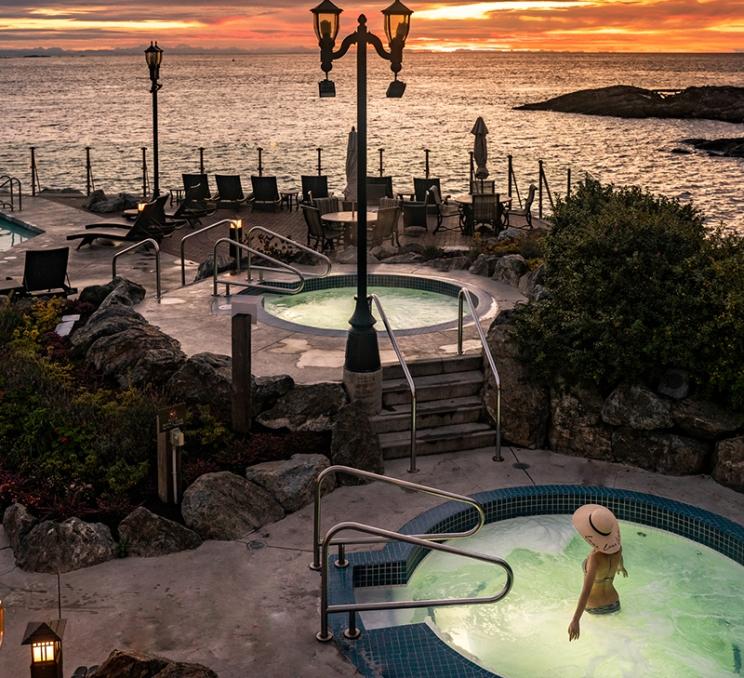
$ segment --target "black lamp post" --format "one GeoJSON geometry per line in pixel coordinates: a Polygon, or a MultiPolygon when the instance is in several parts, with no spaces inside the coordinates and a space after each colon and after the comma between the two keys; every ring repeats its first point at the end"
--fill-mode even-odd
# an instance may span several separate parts
{"type": "MultiPolygon", "coordinates": [[[[348,333],[345,360],[345,372],[356,376],[380,372],[379,348],[367,291],[367,46],[372,45],[380,57],[391,62],[391,69],[395,76],[387,91],[387,97],[400,98],[405,90],[405,84],[397,79],[402,66],[402,53],[409,30],[411,11],[398,0],[383,11],[385,32],[390,50],[385,49],[381,40],[367,29],[367,18],[360,14],[356,31],[344,38],[339,50],[334,50],[339,28],[341,10],[329,0],[325,0],[311,10],[314,15],[314,27],[321,51],[321,66],[326,78],[319,83],[320,97],[335,97],[335,85],[328,77],[334,61],[343,57],[353,45],[357,44],[357,192],[358,212],[357,243],[357,293],[355,310],[350,320],[351,328],[348,333]]],[[[360,387],[359,391],[369,391],[369,385],[360,387]]]]}
{"type": "Polygon", "coordinates": [[[153,119],[153,198],[158,197],[160,193],[159,188],[159,171],[158,148],[158,119],[157,94],[162,86],[158,81],[160,68],[163,56],[163,51],[156,43],[152,43],[145,51],[146,62],[149,68],[151,84],[153,119]]]}

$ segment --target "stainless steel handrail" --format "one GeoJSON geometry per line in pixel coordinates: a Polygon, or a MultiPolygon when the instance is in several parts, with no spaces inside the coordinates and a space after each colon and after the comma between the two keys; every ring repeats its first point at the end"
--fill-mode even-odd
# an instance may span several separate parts
{"type": "Polygon", "coordinates": [[[223,219],[186,235],[181,239],[180,246],[181,272],[181,282],[182,286],[186,286],[185,261],[185,243],[192,238],[220,226],[227,224],[236,224],[238,220],[228,219],[223,219]]]}
{"type": "MultiPolygon", "coordinates": [[[[333,465],[320,472],[315,480],[314,515],[313,548],[313,561],[309,567],[316,571],[321,570],[322,564],[320,557],[321,542],[320,535],[322,486],[325,479],[331,474],[340,473],[368,480],[375,480],[403,488],[466,504],[474,508],[478,515],[478,521],[475,526],[465,532],[424,534],[412,535],[418,538],[442,540],[457,539],[472,536],[485,524],[486,515],[484,509],[480,503],[470,497],[392,477],[341,465],[333,465]]],[[[384,543],[390,540],[377,538],[352,541],[344,540],[339,546],[339,558],[337,562],[337,567],[344,567],[348,564],[345,559],[344,544],[351,544],[384,543]]]]}
{"type": "Polygon", "coordinates": [[[495,556],[460,549],[416,536],[407,535],[355,522],[342,522],[332,527],[326,534],[323,540],[322,549],[323,566],[321,572],[321,630],[316,636],[317,640],[328,643],[334,636],[329,630],[328,614],[349,612],[349,624],[343,635],[349,639],[357,639],[361,634],[356,625],[356,613],[360,611],[402,609],[412,609],[424,607],[442,607],[447,606],[495,603],[504,598],[512,588],[513,580],[513,572],[509,564],[504,560],[495,556]],[[383,537],[387,541],[400,541],[424,548],[460,556],[496,565],[503,568],[506,573],[506,581],[502,589],[493,596],[483,597],[469,597],[450,599],[416,600],[383,602],[353,603],[328,605],[328,550],[336,534],[346,530],[351,530],[383,537]]]}
{"type": "MultiPolygon", "coordinates": [[[[321,274],[312,277],[322,278],[327,277],[330,273],[332,269],[332,262],[327,256],[309,247],[303,245],[288,237],[261,226],[254,226],[249,229],[246,235],[245,244],[250,245],[252,235],[256,232],[261,232],[271,236],[277,239],[288,243],[300,250],[310,254],[323,261],[326,266],[326,270],[321,274]]],[[[248,279],[251,280],[251,267],[249,254],[248,261],[248,279]]],[[[266,271],[271,269],[262,269],[266,271]]]]}
{"type": "Polygon", "coordinates": [[[493,458],[494,461],[503,461],[501,450],[501,381],[491,351],[489,347],[482,327],[475,311],[475,306],[470,293],[466,288],[461,288],[458,297],[458,355],[463,355],[463,309],[464,301],[467,301],[468,307],[478,333],[482,346],[484,355],[485,355],[492,373],[496,387],[497,396],[496,415],[496,452],[493,458]]]}
{"type": "Polygon", "coordinates": [[[370,297],[374,303],[380,315],[386,330],[388,337],[402,369],[410,390],[411,396],[411,429],[409,473],[413,473],[417,472],[416,463],[416,430],[417,404],[415,383],[401,351],[396,338],[385,313],[381,303],[377,295],[373,294],[370,297]]]}
{"type": "Polygon", "coordinates": [[[14,189],[14,185],[17,185],[18,193],[18,211],[22,211],[22,184],[18,178],[8,175],[0,176],[0,189],[7,185],[9,186],[10,200],[10,207],[11,211],[15,211],[14,189]]]}
{"type": "Polygon", "coordinates": [[[229,238],[221,238],[215,244],[213,250],[213,261],[214,265],[213,278],[213,295],[218,296],[218,284],[224,284],[226,288],[226,295],[230,295],[229,288],[233,285],[248,287],[256,287],[262,289],[284,294],[296,294],[304,290],[305,280],[303,273],[296,268],[286,263],[229,238]],[[284,287],[262,282],[240,282],[235,280],[219,279],[218,274],[217,248],[223,243],[228,243],[233,246],[249,253],[263,258],[272,263],[276,264],[279,268],[275,268],[260,266],[252,266],[257,270],[274,271],[285,270],[298,276],[299,280],[297,287],[284,287]]]}
{"type": "Polygon", "coordinates": [[[114,254],[112,261],[112,278],[116,278],[116,261],[122,255],[135,250],[146,244],[152,245],[155,249],[156,255],[156,294],[157,302],[161,303],[161,278],[160,255],[160,248],[158,242],[152,238],[147,238],[147,239],[137,242],[114,254]]]}

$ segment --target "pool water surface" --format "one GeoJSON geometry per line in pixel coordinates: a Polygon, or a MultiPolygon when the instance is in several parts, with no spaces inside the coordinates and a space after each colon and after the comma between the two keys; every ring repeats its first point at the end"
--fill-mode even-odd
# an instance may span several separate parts
{"type": "Polygon", "coordinates": [[[37,232],[23,227],[7,219],[0,215],[0,251],[8,250],[13,246],[21,243],[37,235],[37,232]]]}

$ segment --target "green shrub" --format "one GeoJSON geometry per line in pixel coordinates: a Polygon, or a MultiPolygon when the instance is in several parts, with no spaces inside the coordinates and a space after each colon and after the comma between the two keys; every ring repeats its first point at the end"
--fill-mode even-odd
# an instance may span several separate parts
{"type": "Polygon", "coordinates": [[[737,236],[706,232],[702,216],[692,207],[644,192],[637,187],[617,188],[589,181],[567,200],[558,203],[552,229],[545,240],[545,283],[550,297],[519,308],[515,316],[517,337],[522,357],[530,366],[531,374],[543,381],[593,384],[607,390],[624,381],[646,382],[653,386],[666,368],[677,367],[688,370],[697,384],[710,395],[738,408],[744,405],[744,243],[737,236]]]}

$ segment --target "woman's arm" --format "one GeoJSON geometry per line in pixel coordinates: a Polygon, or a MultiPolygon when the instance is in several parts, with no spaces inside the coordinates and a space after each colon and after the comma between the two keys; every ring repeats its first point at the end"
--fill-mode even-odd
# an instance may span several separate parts
{"type": "Polygon", "coordinates": [[[586,571],[582,590],[579,598],[574,616],[568,628],[569,640],[578,639],[580,634],[580,619],[585,609],[595,578],[597,568],[597,564],[593,552],[587,559],[586,571]]]}

